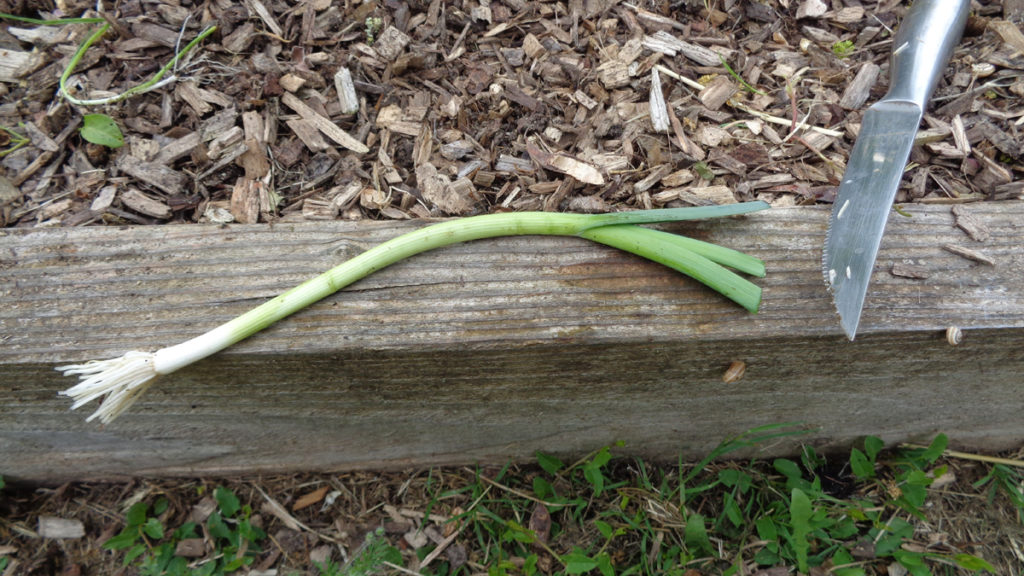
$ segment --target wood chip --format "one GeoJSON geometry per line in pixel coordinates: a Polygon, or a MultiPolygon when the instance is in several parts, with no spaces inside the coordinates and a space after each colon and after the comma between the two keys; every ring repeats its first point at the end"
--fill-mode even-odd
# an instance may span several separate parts
{"type": "Polygon", "coordinates": [[[246,178],[238,178],[233,187],[230,203],[230,210],[236,221],[243,224],[254,224],[258,222],[260,210],[260,198],[259,189],[261,186],[261,182],[246,178]]]}
{"type": "Polygon", "coordinates": [[[535,171],[534,165],[530,160],[516,157],[508,154],[500,154],[494,165],[494,169],[498,172],[512,173],[533,174],[535,171]]]}
{"type": "Polygon", "coordinates": [[[678,199],[689,204],[698,206],[707,205],[719,205],[737,203],[735,196],[730,188],[726,186],[707,186],[705,187],[693,187],[679,188],[663,191],[663,193],[674,193],[678,199]]]}
{"type": "Polygon", "coordinates": [[[796,16],[797,19],[810,18],[817,18],[824,15],[828,10],[828,5],[822,0],[803,0],[797,9],[796,16]]]}
{"type": "Polygon", "coordinates": [[[245,177],[251,179],[256,180],[261,179],[269,173],[270,169],[270,163],[266,155],[265,147],[255,139],[249,139],[245,141],[246,151],[234,161],[245,170],[245,177]]]}
{"type": "Polygon", "coordinates": [[[0,208],[10,205],[21,198],[23,193],[20,189],[11,182],[7,177],[0,175],[0,208]]]}
{"type": "Polygon", "coordinates": [[[352,78],[351,73],[348,68],[343,66],[337,72],[334,77],[335,86],[341,108],[342,114],[353,114],[359,111],[360,104],[352,78]]]}
{"type": "Polygon", "coordinates": [[[596,101],[587,94],[581,90],[576,90],[573,95],[573,97],[580,105],[584,107],[588,110],[592,110],[599,105],[597,101],[596,101]]]}
{"type": "Polygon", "coordinates": [[[174,88],[175,96],[187,103],[195,112],[198,116],[203,116],[212,111],[213,107],[199,96],[197,83],[193,80],[186,80],[176,84],[174,88]]]}
{"type": "Polygon", "coordinates": [[[835,22],[841,24],[848,24],[859,23],[865,18],[865,9],[860,6],[847,6],[836,11],[830,18],[835,22]]]}
{"type": "Polygon", "coordinates": [[[674,136],[673,142],[679,147],[681,151],[695,161],[703,161],[706,155],[704,151],[686,136],[681,123],[670,106],[667,109],[674,136]]]}
{"type": "Polygon", "coordinates": [[[990,233],[988,227],[967,208],[963,205],[954,205],[951,210],[955,218],[955,224],[966,233],[974,240],[980,242],[986,242],[990,237],[990,233]]]}
{"type": "Polygon", "coordinates": [[[205,542],[203,538],[188,538],[179,540],[175,548],[175,555],[185,558],[202,558],[206,553],[205,542]]]}
{"type": "Polygon", "coordinates": [[[460,179],[460,184],[456,186],[443,174],[439,173],[433,164],[427,163],[416,168],[416,182],[422,196],[439,209],[449,215],[460,215],[469,212],[473,206],[473,202],[469,195],[473,184],[467,179],[460,179]]]}
{"type": "Polygon", "coordinates": [[[699,93],[698,97],[701,103],[707,108],[711,110],[719,110],[736,92],[739,88],[728,76],[719,76],[714,79],[699,93]]]}
{"type": "Polygon", "coordinates": [[[671,173],[661,179],[661,184],[670,187],[678,187],[692,182],[695,178],[695,174],[689,169],[681,169],[671,173]]]}
{"type": "Polygon", "coordinates": [[[319,152],[330,148],[330,146],[313,123],[301,118],[295,118],[284,121],[285,123],[302,143],[310,150],[314,152],[319,152]]]}
{"type": "Polygon", "coordinates": [[[116,196],[117,186],[110,185],[102,187],[90,205],[90,211],[97,213],[101,213],[107,210],[113,203],[116,196]]]}
{"type": "Polygon", "coordinates": [[[172,213],[171,209],[165,202],[152,198],[133,188],[129,188],[120,194],[121,203],[126,207],[136,212],[160,219],[167,219],[171,217],[172,213]]]}
{"type": "Polygon", "coordinates": [[[1004,166],[975,149],[972,155],[983,167],[981,172],[972,178],[972,184],[984,192],[990,193],[999,186],[1010,183],[1013,179],[1013,174],[1004,166]]]}
{"type": "Polygon", "coordinates": [[[46,152],[58,152],[61,148],[51,137],[38,128],[34,122],[29,121],[23,123],[22,127],[34,146],[46,152]]]}
{"type": "Polygon", "coordinates": [[[848,85],[839,102],[840,106],[850,110],[861,109],[866,102],[870,95],[870,91],[875,85],[880,74],[881,67],[872,62],[865,62],[858,71],[852,82],[848,85]]]}
{"type": "MultiPolygon", "coordinates": [[[[669,164],[660,164],[653,167],[650,171],[648,175],[634,184],[634,191],[639,192],[647,191],[658,183],[672,171],[672,166],[669,164]]],[[[692,173],[691,178],[692,181],[692,173]]]]}
{"type": "Polygon", "coordinates": [[[245,0],[245,4],[249,7],[251,11],[256,13],[264,24],[276,35],[280,38],[284,33],[282,28],[261,0],[245,0]]]}
{"type": "Polygon", "coordinates": [[[281,87],[288,92],[296,92],[304,86],[307,80],[294,74],[286,74],[280,77],[278,81],[281,87]]]}
{"type": "Polygon", "coordinates": [[[747,165],[741,162],[722,149],[714,149],[707,160],[711,163],[723,168],[736,175],[741,177],[745,177],[747,173],[747,165]]]}
{"type": "Polygon", "coordinates": [[[326,136],[340,145],[359,154],[364,154],[370,150],[367,146],[350,135],[328,119],[322,116],[291,93],[285,93],[282,97],[282,102],[301,116],[305,120],[313,125],[326,136]]]}
{"type": "Polygon", "coordinates": [[[421,122],[415,120],[410,117],[407,110],[398,105],[389,105],[381,109],[378,114],[376,120],[376,124],[393,132],[410,136],[418,136],[421,130],[421,122]]]}
{"type": "Polygon", "coordinates": [[[643,38],[641,42],[644,47],[652,51],[663,53],[670,56],[680,54],[701,65],[719,67],[724,59],[728,62],[734,51],[717,46],[713,49],[684,41],[665,31],[660,31],[643,38]]]}
{"type": "Polygon", "coordinates": [[[130,155],[124,154],[117,159],[116,164],[119,169],[147,184],[163,191],[170,195],[183,194],[188,180],[186,176],[164,165],[140,160],[130,155]]]}
{"type": "Polygon", "coordinates": [[[579,196],[572,198],[569,202],[568,211],[580,213],[604,213],[609,211],[609,205],[599,196],[579,196]]]}
{"type": "Polygon", "coordinates": [[[617,59],[613,59],[603,63],[596,69],[599,79],[604,87],[610,90],[627,86],[631,81],[628,65],[617,59]]]}
{"type": "Polygon", "coordinates": [[[374,50],[386,61],[395,61],[404,50],[411,40],[409,36],[394,26],[388,26],[379,36],[373,45],[374,50]]]}
{"type": "Polygon", "coordinates": [[[1003,20],[989,21],[988,28],[993,30],[1001,37],[1004,42],[1018,52],[1024,52],[1024,34],[1014,23],[1003,20]]]}
{"type": "Polygon", "coordinates": [[[546,54],[547,50],[534,34],[528,32],[522,42],[522,48],[528,57],[535,60],[546,54]]]}
{"type": "Polygon", "coordinates": [[[965,156],[970,154],[972,149],[966,133],[965,126],[961,115],[957,115],[952,119],[951,130],[954,140],[957,149],[965,156]]]}
{"type": "Polygon", "coordinates": [[[38,520],[38,527],[37,531],[40,537],[46,538],[63,539],[79,539],[85,536],[84,526],[81,521],[74,519],[69,519],[50,516],[40,516],[38,520]]]}
{"type": "Polygon", "coordinates": [[[995,266],[995,262],[992,259],[980,252],[966,247],[952,244],[945,244],[942,248],[951,253],[962,257],[971,260],[990,266],[995,266]]]}
{"type": "Polygon", "coordinates": [[[531,158],[541,166],[546,169],[571,176],[576,180],[583,183],[600,186],[605,183],[604,177],[596,167],[561,153],[549,153],[542,150],[531,142],[527,142],[527,151],[531,158]]]}

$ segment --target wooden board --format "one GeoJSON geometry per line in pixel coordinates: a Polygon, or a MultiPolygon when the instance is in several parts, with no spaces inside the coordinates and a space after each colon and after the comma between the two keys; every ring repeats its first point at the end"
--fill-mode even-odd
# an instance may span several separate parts
{"type": "Polygon", "coordinates": [[[478,241],[422,255],[384,270],[217,356],[162,379],[130,412],[108,427],[89,424],[56,393],[75,383],[52,370],[57,364],[117,356],[131,348],[156,349],[197,335],[364,249],[422,223],[325,222],[245,226],[190,226],[1,230],[0,238],[0,475],[52,482],[67,479],[416,466],[528,458],[536,449],[567,455],[624,440],[626,451],[653,457],[700,456],[721,439],[759,425],[800,420],[813,433],[766,448],[770,454],[791,451],[799,440],[823,449],[843,447],[864,434],[878,434],[888,441],[922,440],[944,431],[962,446],[999,449],[1024,442],[1024,202],[966,205],[992,236],[977,243],[956,226],[949,206],[909,206],[910,218],[892,213],[856,342],[842,336],[820,273],[820,253],[828,211],[823,208],[778,209],[737,219],[673,225],[672,230],[755,254],[767,262],[762,312],[752,316],[691,280],[640,258],[576,239],[531,237],[478,241]],[[952,243],[982,252],[996,264],[983,266],[941,248],[952,243]],[[721,376],[732,361],[746,362],[746,374],[739,382],[724,384],[721,376]],[[913,265],[926,279],[893,276],[892,264],[913,265]],[[944,331],[955,324],[965,330],[962,345],[949,346],[944,331]]]}

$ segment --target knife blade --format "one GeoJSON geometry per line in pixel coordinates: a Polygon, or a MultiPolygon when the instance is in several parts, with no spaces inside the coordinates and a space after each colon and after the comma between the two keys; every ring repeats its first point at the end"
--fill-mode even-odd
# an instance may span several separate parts
{"type": "Polygon", "coordinates": [[[889,213],[903,174],[926,105],[964,29],[970,6],[970,0],[915,0],[894,37],[889,73],[890,87],[885,96],[866,111],[830,216],[823,255],[823,273],[846,335],[853,341],[858,327],[867,289],[889,213]]]}

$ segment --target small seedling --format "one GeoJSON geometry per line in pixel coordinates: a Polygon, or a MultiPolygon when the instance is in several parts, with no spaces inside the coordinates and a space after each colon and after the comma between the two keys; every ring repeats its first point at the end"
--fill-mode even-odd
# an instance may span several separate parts
{"type": "Polygon", "coordinates": [[[702,162],[698,162],[693,165],[693,169],[701,179],[709,182],[713,180],[715,176],[714,173],[706,163],[702,162]]]}
{"type": "Polygon", "coordinates": [[[365,19],[365,25],[366,41],[368,45],[372,46],[376,39],[378,34],[383,27],[383,18],[370,16],[365,19]]]}
{"type": "Polygon", "coordinates": [[[832,47],[832,51],[834,55],[841,59],[849,57],[856,49],[854,42],[850,40],[845,40],[834,43],[832,47]]]}

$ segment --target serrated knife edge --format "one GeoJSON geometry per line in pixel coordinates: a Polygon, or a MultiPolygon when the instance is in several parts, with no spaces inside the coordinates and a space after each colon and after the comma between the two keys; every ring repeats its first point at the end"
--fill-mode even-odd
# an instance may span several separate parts
{"type": "Polygon", "coordinates": [[[890,76],[890,88],[886,95],[865,113],[861,129],[853,149],[829,219],[822,261],[824,279],[831,292],[844,331],[852,341],[856,334],[868,285],[889,212],[897,191],[925,107],[963,31],[970,5],[969,0],[916,0],[894,37],[890,76]]]}

